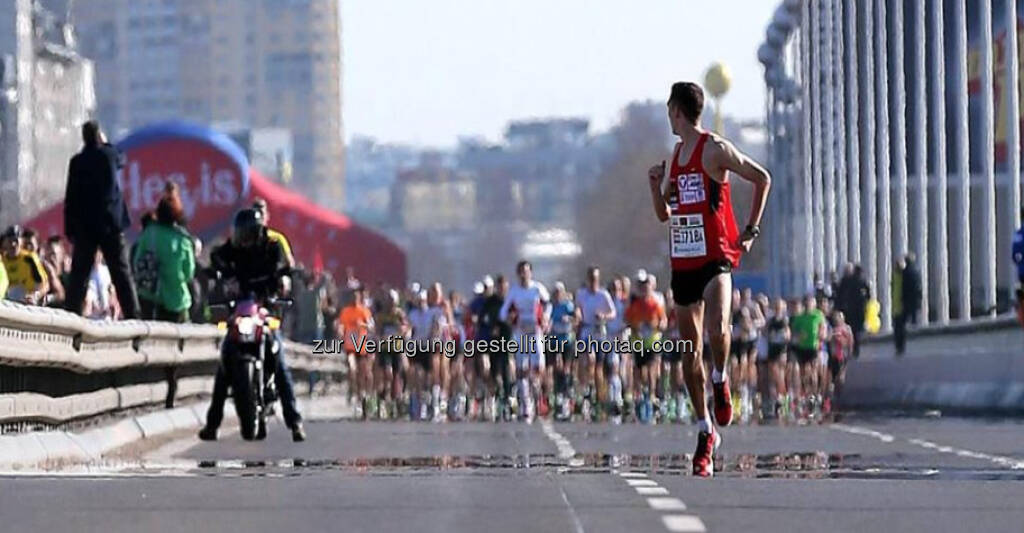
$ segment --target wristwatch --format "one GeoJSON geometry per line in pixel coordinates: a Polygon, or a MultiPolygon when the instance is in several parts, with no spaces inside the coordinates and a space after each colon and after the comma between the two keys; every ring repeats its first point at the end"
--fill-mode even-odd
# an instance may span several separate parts
{"type": "Polygon", "coordinates": [[[750,225],[746,226],[745,231],[755,238],[759,236],[760,234],[760,229],[758,225],[750,225]]]}

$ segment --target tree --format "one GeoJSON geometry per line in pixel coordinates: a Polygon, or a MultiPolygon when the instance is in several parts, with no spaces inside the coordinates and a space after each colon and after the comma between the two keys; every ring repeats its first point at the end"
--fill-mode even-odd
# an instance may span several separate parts
{"type": "Polygon", "coordinates": [[[579,278],[588,264],[599,265],[606,273],[629,273],[640,267],[656,271],[667,270],[667,227],[657,220],[652,211],[647,174],[647,168],[670,157],[670,135],[663,104],[652,102],[630,104],[624,109],[620,123],[609,133],[613,140],[614,150],[600,172],[593,186],[577,205],[577,234],[582,250],[573,272],[566,273],[567,280],[579,278]]]}

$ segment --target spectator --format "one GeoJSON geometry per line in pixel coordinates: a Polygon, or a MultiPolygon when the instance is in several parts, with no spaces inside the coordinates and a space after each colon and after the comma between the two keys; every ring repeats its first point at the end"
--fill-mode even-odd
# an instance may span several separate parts
{"type": "Polygon", "coordinates": [[[122,163],[120,155],[114,147],[108,144],[97,122],[89,121],[82,125],[83,149],[70,160],[64,207],[65,234],[74,245],[70,278],[66,290],[66,306],[69,311],[81,314],[88,289],[90,268],[96,264],[95,253],[100,250],[109,263],[109,274],[117,292],[125,318],[138,318],[139,306],[135,285],[130,268],[123,230],[131,224],[116,174],[122,163]]]}
{"type": "Polygon", "coordinates": [[[859,357],[860,342],[864,331],[868,300],[870,299],[870,289],[863,275],[862,267],[848,262],[843,277],[840,281],[837,297],[837,308],[844,313],[846,320],[852,331],[854,339],[852,354],[855,358],[859,357]]]}
{"type": "MultiPolygon", "coordinates": [[[[141,215],[140,220],[141,229],[140,234],[146,230],[156,219],[156,215],[154,211],[147,211],[141,215]]],[[[129,258],[134,259],[138,245],[138,238],[132,245],[129,254],[129,258]]],[[[146,304],[142,302],[142,296],[140,296],[140,310],[145,316],[146,314],[145,310],[146,304]]],[[[131,264],[133,275],[137,275],[134,269],[134,262],[131,264]]]]}
{"type": "Polygon", "coordinates": [[[9,283],[6,272],[6,268],[0,268],[0,299],[5,299],[9,283]]]}
{"type": "Polygon", "coordinates": [[[922,293],[921,276],[916,265],[916,256],[908,253],[904,260],[905,266],[903,273],[903,292],[902,296],[904,311],[907,322],[916,325],[919,319],[923,295],[922,293]]]}
{"type": "Polygon", "coordinates": [[[70,257],[66,251],[63,240],[59,235],[51,235],[48,239],[45,247],[42,253],[44,259],[54,265],[58,272],[62,286],[66,289],[71,266],[70,257]]]}
{"type": "Polygon", "coordinates": [[[289,267],[295,267],[295,260],[291,249],[290,244],[285,235],[269,227],[269,215],[268,206],[266,200],[258,196],[254,201],[252,208],[260,212],[262,216],[261,221],[267,229],[267,236],[270,241],[278,245],[289,267]]]}
{"type": "MultiPolygon", "coordinates": [[[[45,299],[46,305],[63,304],[65,297],[64,289],[58,269],[58,266],[49,261],[46,256],[42,256],[41,261],[46,273],[49,287],[45,299]]],[[[22,247],[27,251],[37,255],[41,252],[37,233],[31,229],[26,229],[22,235],[22,247]]]]}
{"type": "Polygon", "coordinates": [[[22,229],[17,226],[11,226],[0,237],[0,249],[8,283],[6,294],[7,299],[21,302],[31,305],[43,304],[49,289],[48,278],[44,267],[37,254],[24,249],[22,245],[22,229]]]}
{"type": "Polygon", "coordinates": [[[203,241],[197,237],[193,237],[192,241],[195,265],[195,275],[189,283],[189,289],[192,300],[192,305],[190,311],[191,321],[195,323],[206,323],[208,319],[207,288],[208,287],[206,279],[200,275],[204,270],[201,259],[203,248],[203,241]]]}
{"type": "Polygon", "coordinates": [[[892,274],[891,287],[891,309],[893,321],[893,338],[897,356],[903,355],[905,351],[906,337],[906,314],[904,306],[904,271],[906,267],[905,260],[901,258],[895,261],[892,274]]]}
{"type": "Polygon", "coordinates": [[[102,320],[118,318],[119,310],[116,304],[116,291],[111,278],[111,274],[107,266],[104,262],[102,254],[98,250],[94,255],[94,262],[88,278],[86,294],[83,307],[83,316],[93,319],[102,320]]]}
{"type": "Polygon", "coordinates": [[[346,276],[346,287],[349,291],[353,291],[362,286],[360,282],[356,277],[354,267],[349,266],[345,268],[346,276]]]}
{"type": "Polygon", "coordinates": [[[325,306],[326,292],[320,271],[315,271],[300,277],[301,283],[297,283],[296,302],[295,340],[310,343],[314,340],[323,338],[325,327],[324,310],[325,306]]]}
{"type": "Polygon", "coordinates": [[[193,239],[183,227],[184,213],[177,187],[169,185],[159,203],[156,212],[156,222],[149,225],[138,238],[133,263],[137,277],[140,302],[152,302],[152,309],[143,309],[144,318],[180,323],[187,322],[192,302],[189,286],[193,279],[195,271],[195,260],[193,239]]]}

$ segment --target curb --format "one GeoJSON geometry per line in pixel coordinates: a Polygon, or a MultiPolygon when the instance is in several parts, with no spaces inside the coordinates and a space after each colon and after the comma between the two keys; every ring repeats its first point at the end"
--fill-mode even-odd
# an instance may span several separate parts
{"type": "MultiPolygon", "coordinates": [[[[189,429],[198,430],[204,423],[209,402],[201,402],[165,411],[154,412],[126,419],[79,433],[59,431],[36,432],[10,436],[0,436],[0,470],[17,470],[35,468],[47,463],[60,461],[87,462],[100,460],[104,454],[135,442],[189,429]]],[[[350,416],[351,410],[341,398],[326,397],[316,399],[300,398],[300,406],[311,413],[304,418],[308,420],[329,419],[350,416]]],[[[226,404],[224,420],[229,421],[236,419],[233,407],[226,404]]]]}

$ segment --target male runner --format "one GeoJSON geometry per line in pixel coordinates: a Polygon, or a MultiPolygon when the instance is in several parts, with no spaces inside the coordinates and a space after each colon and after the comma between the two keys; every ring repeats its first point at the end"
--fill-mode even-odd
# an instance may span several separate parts
{"type": "Polygon", "coordinates": [[[589,266],[586,272],[586,285],[576,292],[577,320],[579,327],[578,339],[582,341],[586,365],[578,365],[580,371],[577,379],[584,391],[579,403],[584,420],[589,418],[588,406],[598,398],[597,389],[603,386],[603,372],[605,364],[618,365],[618,360],[613,349],[610,353],[602,353],[596,345],[607,337],[607,323],[615,318],[617,314],[616,307],[609,292],[601,287],[600,270],[595,266],[589,266]]]}
{"type": "Polygon", "coordinates": [[[514,307],[518,316],[517,321],[509,323],[513,328],[515,340],[519,343],[519,352],[516,357],[516,368],[520,402],[520,419],[531,424],[535,413],[534,396],[538,391],[545,362],[542,333],[550,319],[551,308],[549,293],[544,285],[532,279],[532,264],[525,260],[521,260],[516,267],[519,283],[510,287],[498,317],[504,321],[509,321],[509,311],[514,307]]]}
{"type": "Polygon", "coordinates": [[[673,296],[679,309],[678,317],[681,338],[692,339],[696,352],[684,354],[684,370],[699,427],[697,448],[693,458],[693,471],[696,476],[709,477],[713,475],[713,451],[722,442],[708,415],[704,391],[706,376],[700,351],[706,317],[714,363],[712,375],[716,421],[723,427],[731,422],[732,410],[724,366],[730,345],[729,322],[732,284],[731,270],[739,265],[740,255],[750,249],[759,233],[759,226],[770,186],[770,177],[766,171],[724,139],[701,128],[699,123],[704,101],[703,89],[695,83],[679,82],[673,85],[667,105],[669,120],[673,133],[681,138],[674,151],[667,182],[662,189],[666,171],[665,161],[651,167],[648,174],[653,207],[659,222],[670,222],[670,246],[673,296]],[[754,184],[753,200],[746,228],[742,234],[738,234],[730,200],[729,171],[754,184]]]}

